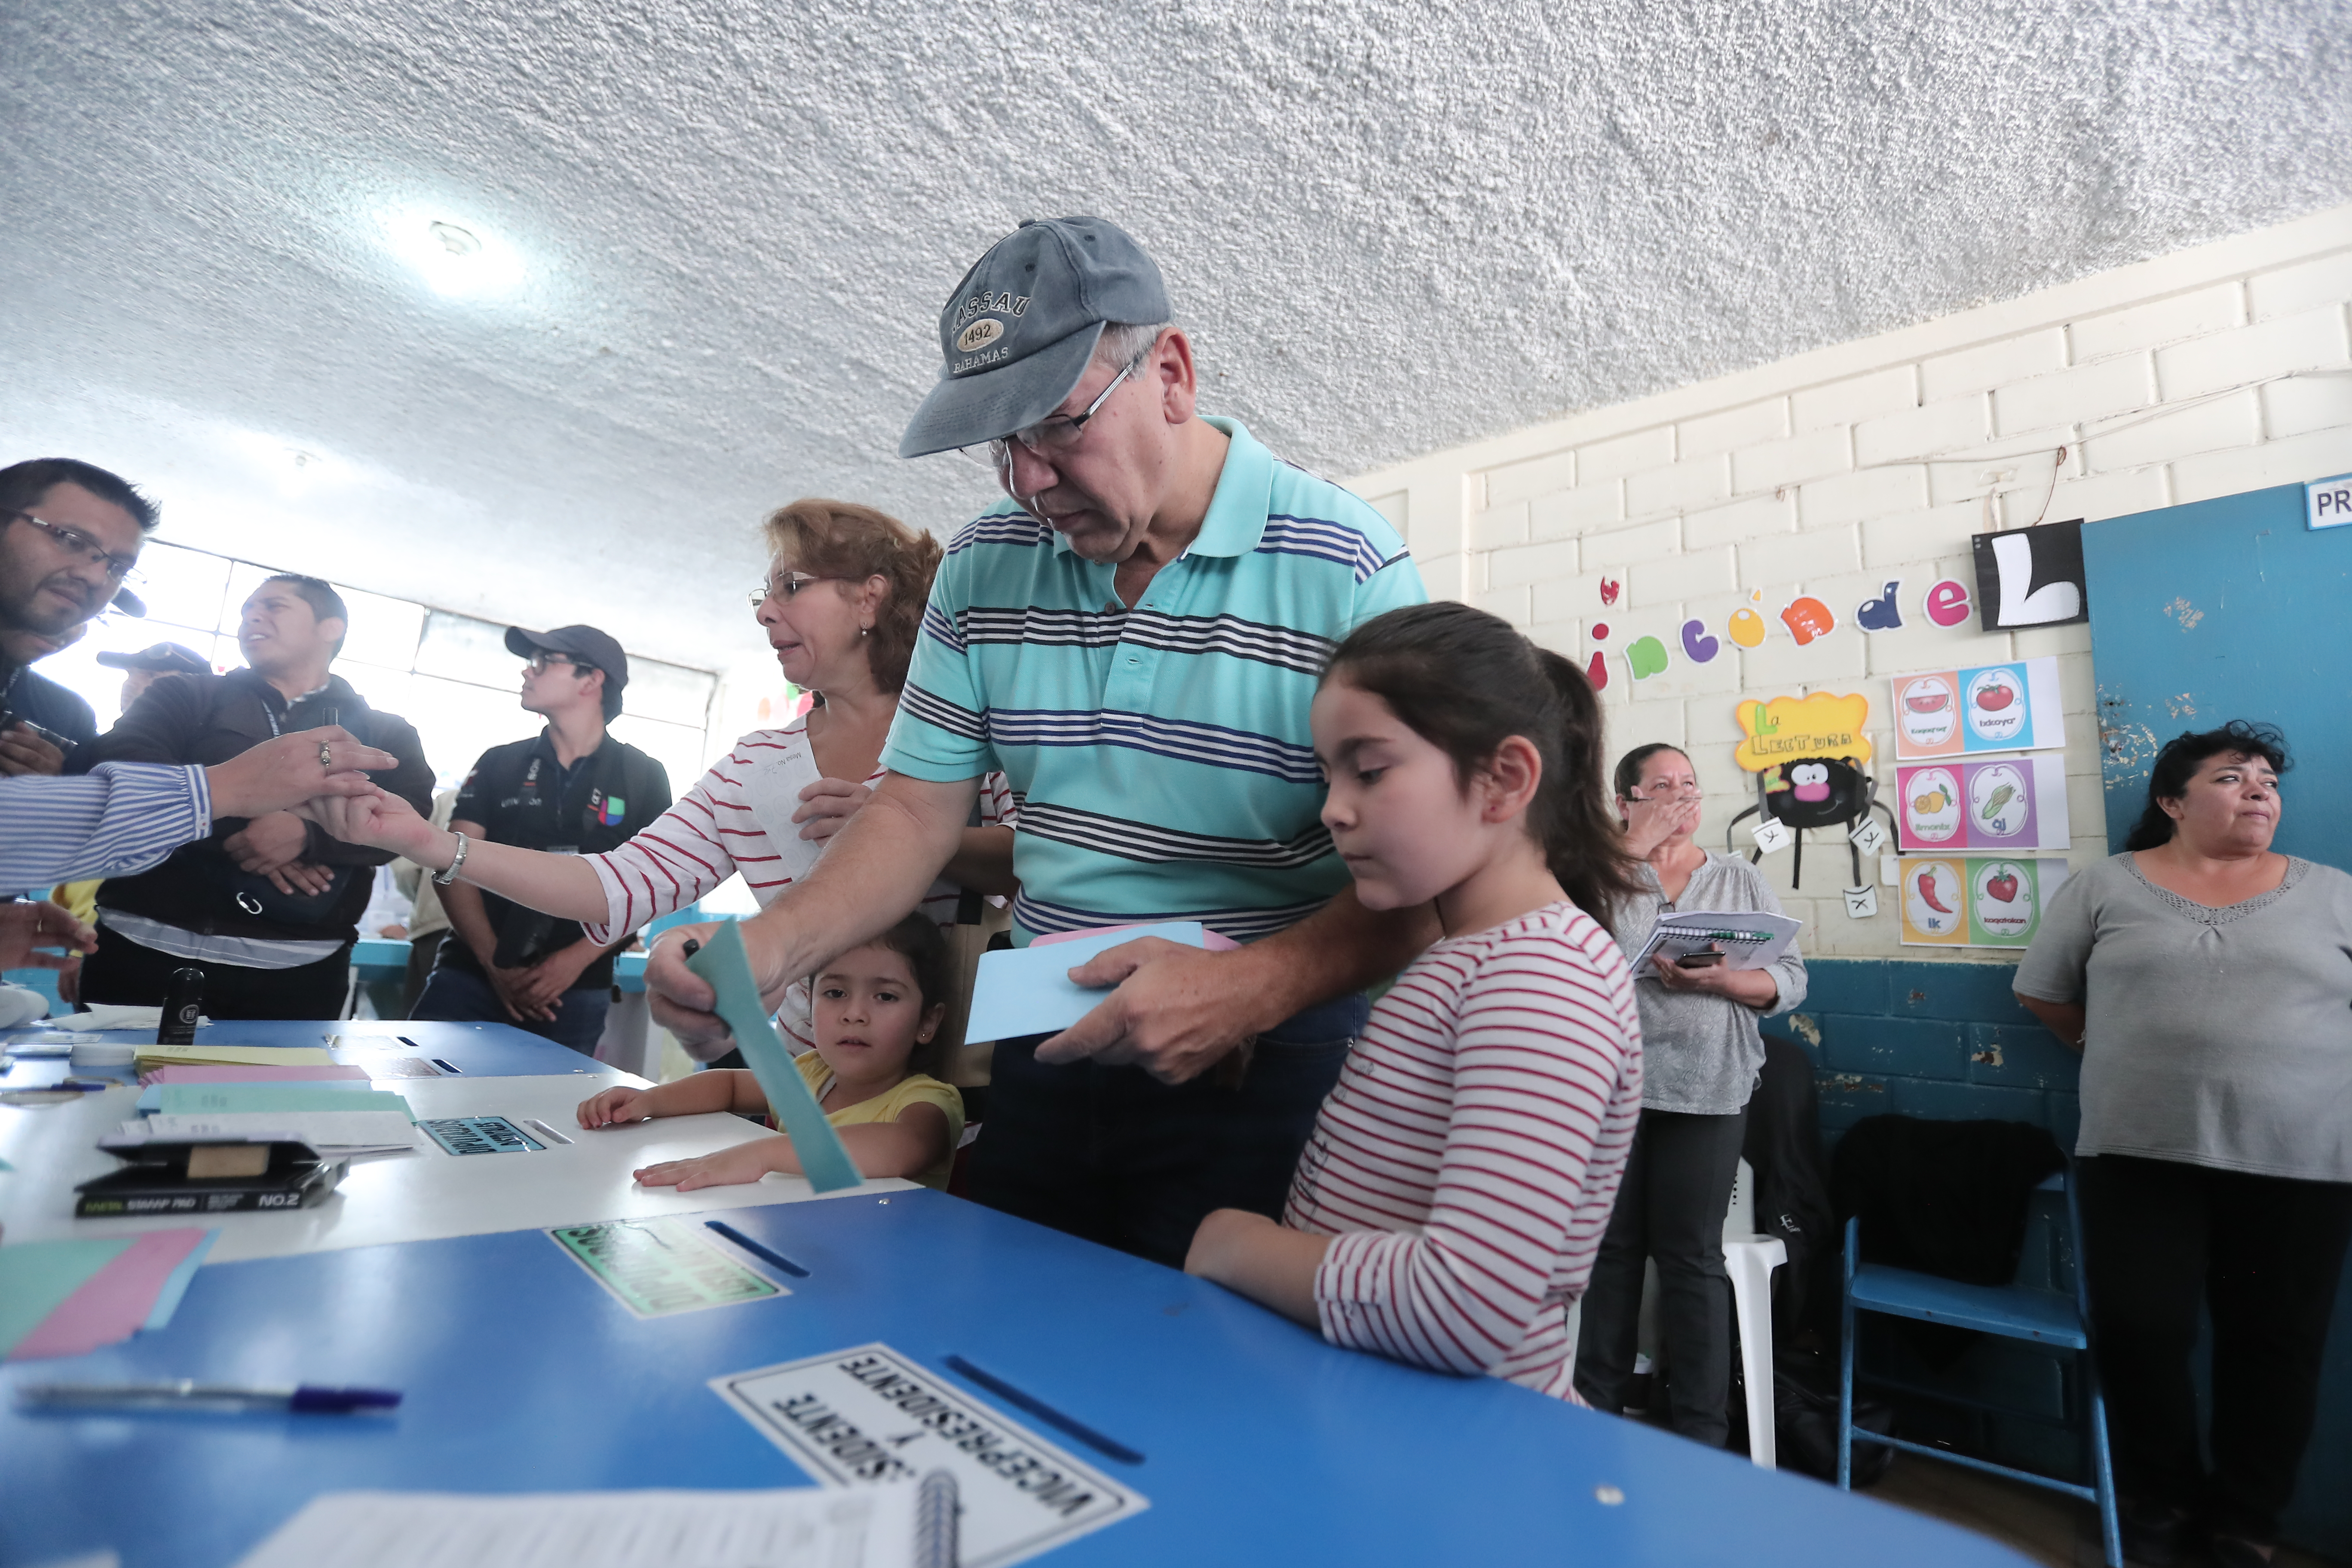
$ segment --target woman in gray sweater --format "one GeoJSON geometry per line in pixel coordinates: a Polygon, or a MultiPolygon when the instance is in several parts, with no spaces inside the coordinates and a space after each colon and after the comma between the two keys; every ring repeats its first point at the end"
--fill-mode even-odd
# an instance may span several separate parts
{"type": "Polygon", "coordinates": [[[2239,722],[2171,741],[2154,763],[2147,810],[2121,853],[2070,878],[2054,897],[2012,984],[2021,1001],[2083,1057],[2078,1183],[2094,1325],[2130,1558],[2169,1562],[2207,1534],[2212,1561],[2235,1568],[2265,1563],[2313,1426],[2327,1327],[2352,1226],[2352,876],[2272,850],[2287,756],[2277,730],[2239,722]],[[2210,1473],[2200,1457],[2191,1363],[2201,1300],[2214,1325],[2210,1473]]]}
{"type": "MultiPolygon", "coordinates": [[[[1622,1414],[1634,1363],[1644,1259],[1657,1260],[1660,1283],[1660,1329],[1667,1359],[1670,1423],[1678,1434],[1717,1448],[1727,1441],[1731,1305],[1720,1240],[1744,1137],[1746,1110],[1765,1059],[1758,1018],[1795,1008],[1806,994],[1805,965],[1794,946],[1766,968],[1680,967],[1659,957],[1636,977],[1644,1066],[1643,1109],[1622,1183],[1584,1296],[1574,1381],[1579,1394],[1594,1408],[1622,1414]]],[[[1710,851],[1695,842],[1702,796],[1689,757],[1671,745],[1653,744],[1632,751],[1617,764],[1614,789],[1641,891],[1618,907],[1613,933],[1629,957],[1641,952],[1660,915],[1676,910],[1783,912],[1765,877],[1747,861],[1710,851]]]]}

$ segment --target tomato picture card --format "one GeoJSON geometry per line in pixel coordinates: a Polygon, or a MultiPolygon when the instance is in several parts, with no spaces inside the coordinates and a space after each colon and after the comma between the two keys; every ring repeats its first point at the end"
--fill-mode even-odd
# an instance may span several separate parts
{"type": "Polygon", "coordinates": [[[1904,761],[1994,752],[2042,750],[2063,746],[2063,731],[2056,658],[2045,657],[2000,664],[1896,677],[1892,680],[1897,758],[1904,761]]]}
{"type": "Polygon", "coordinates": [[[2022,948],[2031,944],[2047,901],[2066,878],[2066,861],[2057,858],[1945,857],[1906,857],[1903,859],[1899,915],[1902,944],[2022,948]]]}
{"type": "Polygon", "coordinates": [[[1898,766],[1897,817],[1900,848],[1906,853],[1947,854],[1961,850],[2014,853],[2035,849],[2064,850],[2071,843],[2063,754],[2050,753],[1898,766]]]}

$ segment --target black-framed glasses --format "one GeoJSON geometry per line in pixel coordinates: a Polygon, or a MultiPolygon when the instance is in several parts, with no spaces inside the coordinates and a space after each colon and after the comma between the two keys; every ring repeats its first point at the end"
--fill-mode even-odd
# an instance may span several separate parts
{"type": "Polygon", "coordinates": [[[840,580],[835,578],[804,574],[793,570],[782,574],[749,593],[750,604],[756,613],[772,597],[781,598],[788,604],[793,601],[803,588],[814,584],[840,580]]]}
{"type": "Polygon", "coordinates": [[[564,654],[541,649],[534,652],[527,662],[527,668],[534,673],[544,673],[551,666],[559,664],[571,667],[577,675],[583,677],[597,668],[564,654]]]}
{"type": "Polygon", "coordinates": [[[53,541],[70,553],[76,553],[100,563],[108,578],[119,586],[144,581],[134,570],[136,555],[116,555],[107,551],[91,536],[77,529],[46,521],[27,511],[13,510],[5,515],[24,520],[48,535],[53,541]]]}
{"type": "Polygon", "coordinates": [[[1079,445],[1086,425],[1098,413],[1112,394],[1143,366],[1157,342],[1146,345],[1113,377],[1086,408],[1075,416],[1054,416],[980,447],[957,448],[963,457],[1001,472],[1009,467],[1011,442],[1017,441],[1031,453],[1048,458],[1066,454],[1079,445]]]}

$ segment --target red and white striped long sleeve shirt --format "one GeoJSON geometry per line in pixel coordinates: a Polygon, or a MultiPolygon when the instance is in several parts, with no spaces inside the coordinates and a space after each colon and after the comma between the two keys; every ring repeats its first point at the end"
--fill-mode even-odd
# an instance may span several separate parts
{"type": "MultiPolygon", "coordinates": [[[[614,851],[585,858],[600,878],[608,903],[606,921],[584,927],[591,941],[607,944],[647,921],[695,903],[739,871],[763,910],[783,892],[811,857],[802,847],[786,855],[754,812],[749,788],[756,770],[785,764],[808,747],[805,714],[783,727],[751,731],[664,815],[614,851]]],[[[983,777],[979,800],[979,825],[1013,826],[1017,819],[1016,799],[1002,772],[983,777]]],[[[961,888],[942,878],[936,881],[919,906],[945,929],[954,926],[961,888]]],[[[812,1044],[804,988],[796,984],[779,1020],[804,1047],[812,1044]]],[[[865,783],[878,784],[887,771],[878,766],[865,783]]],[[[793,830],[781,819],[772,824],[780,834],[793,830]]]]}
{"type": "Polygon", "coordinates": [[[1446,1372],[1493,1374],[1573,1402],[1566,1310],[1583,1291],[1619,1188],[1641,1105],[1641,1032],[1631,974],[1612,934],[1570,903],[1558,902],[1487,930],[1438,942],[1408,968],[1381,1002],[1320,1115],[1292,1185],[1284,1222],[1297,1229],[1338,1237],[1316,1273],[1315,1292],[1327,1341],[1446,1372]]]}

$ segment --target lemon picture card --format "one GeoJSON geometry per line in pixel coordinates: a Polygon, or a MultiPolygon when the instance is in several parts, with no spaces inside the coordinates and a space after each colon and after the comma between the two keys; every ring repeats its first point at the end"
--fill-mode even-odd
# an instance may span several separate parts
{"type": "Polygon", "coordinates": [[[2065,850],[2071,842],[2063,754],[2052,753],[1897,766],[1899,847],[1906,853],[1948,853],[1964,850],[2013,854],[2034,849],[2065,850]]]}
{"type": "Polygon", "coordinates": [[[1999,664],[1895,677],[1892,683],[1898,762],[1993,752],[2034,751],[2062,747],[2064,742],[2057,661],[2053,656],[1999,664]]]}
{"type": "Polygon", "coordinates": [[[2065,879],[2068,868],[2062,858],[1906,857],[1901,862],[1900,942],[1908,945],[2021,948],[2031,945],[2047,902],[2065,879]]]}

